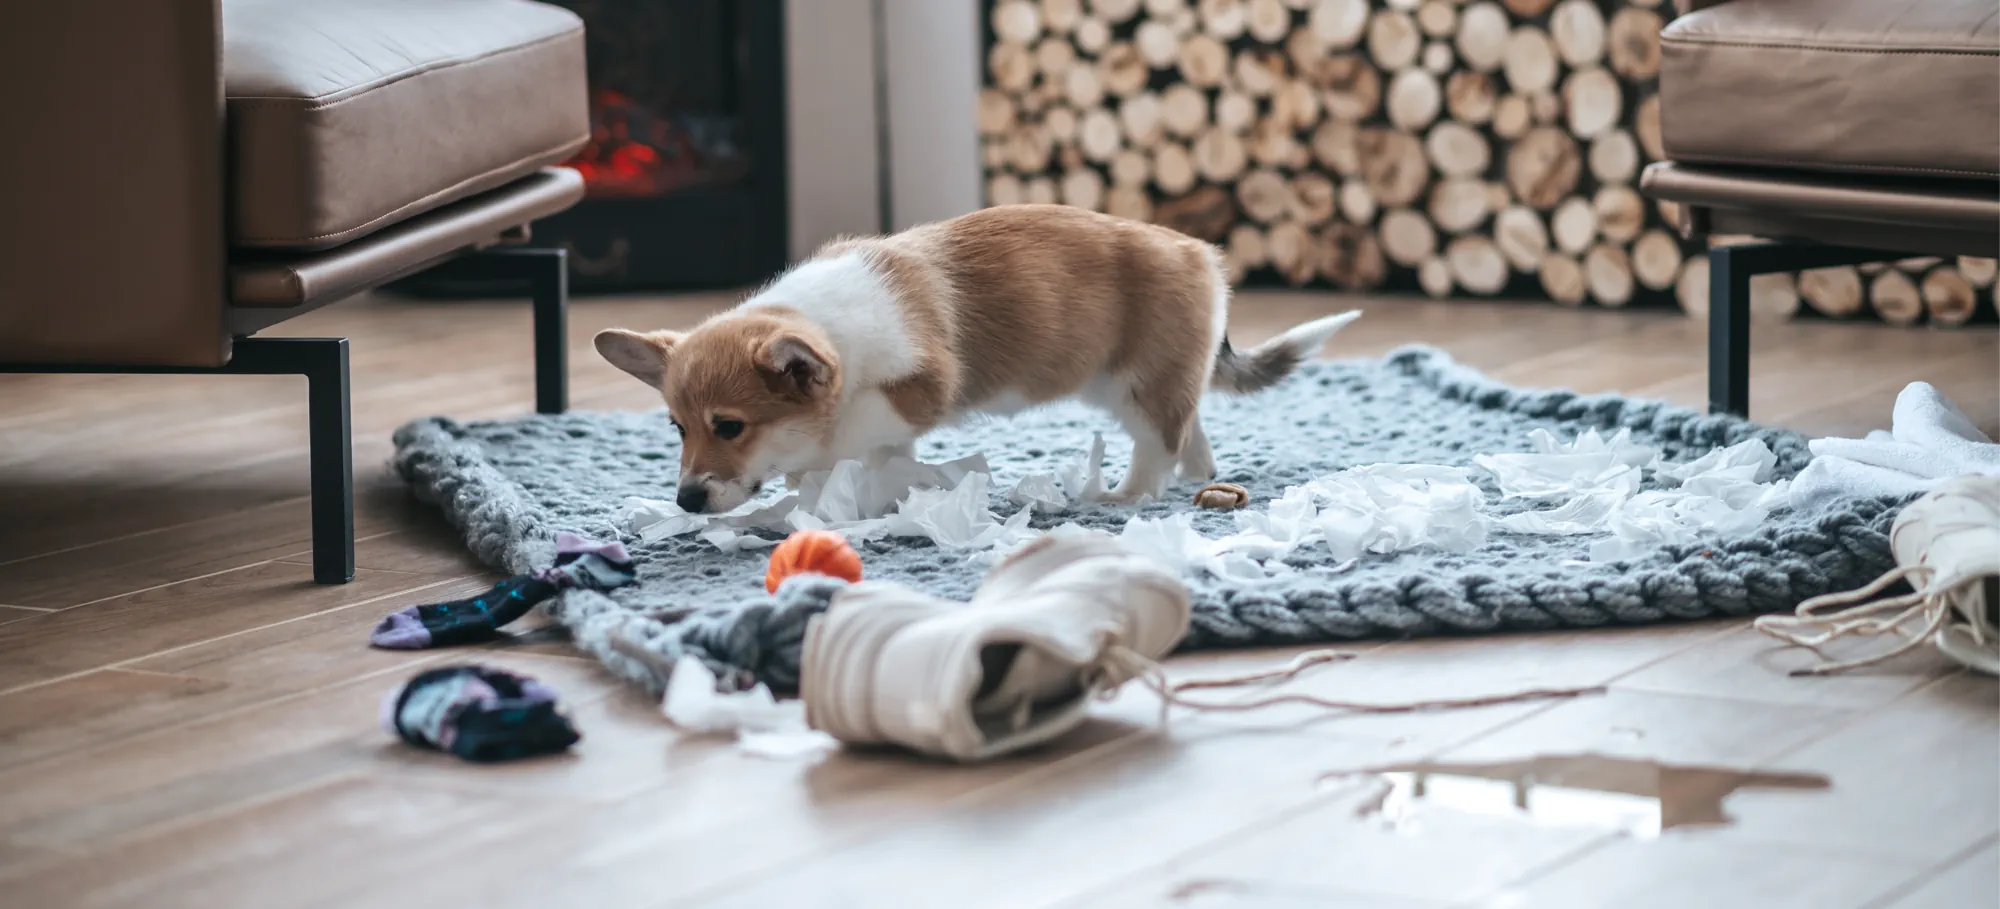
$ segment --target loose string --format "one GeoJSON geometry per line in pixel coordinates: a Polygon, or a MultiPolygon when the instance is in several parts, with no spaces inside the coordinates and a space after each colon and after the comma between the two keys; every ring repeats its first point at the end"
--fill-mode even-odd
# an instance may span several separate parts
{"type": "MultiPolygon", "coordinates": [[[[1920,572],[1934,572],[1934,567],[1921,564],[1895,567],[1861,589],[1821,595],[1802,602],[1791,616],[1760,616],[1753,624],[1759,631],[1793,645],[1808,648],[1823,659],[1819,664],[1790,671],[1793,676],[1828,675],[1877,664],[1900,656],[1933,639],[1947,624],[1953,611],[1947,592],[1927,584],[1910,593],[1871,602],[1864,602],[1895,583],[1920,572]],[[1871,655],[1847,660],[1833,660],[1820,649],[1835,640],[1851,636],[1876,637],[1885,635],[1902,639],[1898,646],[1871,655]],[[1912,633],[1904,627],[1919,616],[1924,620],[1921,628],[1912,633]]],[[[1984,526],[1970,522],[1943,525],[1934,532],[1934,537],[1984,526]]],[[[1984,646],[1987,636],[1983,622],[1975,620],[1968,623],[1974,641],[1984,646]]]]}
{"type": "MultiPolygon", "coordinates": [[[[1527,701],[1567,698],[1603,693],[1607,688],[1601,685],[1560,688],[1537,688],[1502,694],[1395,702],[1355,702],[1299,693],[1285,693],[1228,701],[1209,701],[1186,697],[1188,691],[1233,688],[1257,682],[1288,680],[1314,665],[1355,658],[1355,653],[1331,650],[1310,651],[1280,668],[1244,674],[1173,682],[1161,664],[1122,644],[1112,643],[1100,659],[1101,671],[1107,679],[1130,679],[1138,681],[1161,700],[1162,723],[1167,720],[1169,708],[1177,706],[1204,712],[1246,712],[1287,704],[1303,704],[1329,710],[1367,714],[1390,714],[1468,708],[1527,701]]],[[[1106,686],[1107,697],[1116,686],[1106,686]]]]}

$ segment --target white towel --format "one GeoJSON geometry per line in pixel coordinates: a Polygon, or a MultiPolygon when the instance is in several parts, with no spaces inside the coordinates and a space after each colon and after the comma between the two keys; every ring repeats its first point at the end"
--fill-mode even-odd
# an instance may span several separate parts
{"type": "Polygon", "coordinates": [[[1981,432],[1961,410],[1927,382],[1912,382],[1898,396],[1893,411],[1891,432],[1873,431],[1862,439],[1825,438],[1808,443],[1815,456],[1791,486],[1791,503],[1798,508],[1841,495],[1897,496],[1921,493],[1952,477],[1969,474],[2000,475],[2000,446],[1981,432]]]}

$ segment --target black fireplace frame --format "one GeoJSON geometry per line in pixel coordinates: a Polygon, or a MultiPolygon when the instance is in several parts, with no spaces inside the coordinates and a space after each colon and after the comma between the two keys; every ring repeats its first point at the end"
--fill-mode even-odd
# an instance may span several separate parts
{"type": "MultiPolygon", "coordinates": [[[[787,134],[785,0],[728,0],[738,18],[736,67],[740,77],[739,137],[753,163],[748,177],[732,183],[688,186],[664,195],[643,198],[589,197],[573,207],[534,223],[534,245],[567,250],[571,288],[577,294],[734,288],[759,284],[781,272],[789,262],[789,138],[787,134]]],[[[422,296],[492,296],[500,287],[456,275],[419,275],[391,289],[422,296]]]]}

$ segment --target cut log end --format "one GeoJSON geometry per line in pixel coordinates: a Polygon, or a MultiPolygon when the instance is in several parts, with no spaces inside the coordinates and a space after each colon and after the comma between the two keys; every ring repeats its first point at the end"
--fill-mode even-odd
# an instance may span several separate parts
{"type": "Polygon", "coordinates": [[[1863,283],[1860,272],[1851,265],[1802,271],[1798,276],[1798,294],[1814,311],[1831,318],[1850,318],[1860,313],[1865,304],[1863,283]]]}
{"type": "Polygon", "coordinates": [[[1913,325],[1921,319],[1925,308],[1922,294],[1916,283],[1904,272],[1892,268],[1884,270],[1873,278],[1869,286],[1869,300],[1874,310],[1883,321],[1897,325],[1913,325]]]}
{"type": "Polygon", "coordinates": [[[1931,270],[1924,278],[1920,288],[1932,325],[1951,327],[1963,325],[1971,319],[1977,307],[1978,297],[1973,284],[1953,266],[1945,265],[1931,270]]]}

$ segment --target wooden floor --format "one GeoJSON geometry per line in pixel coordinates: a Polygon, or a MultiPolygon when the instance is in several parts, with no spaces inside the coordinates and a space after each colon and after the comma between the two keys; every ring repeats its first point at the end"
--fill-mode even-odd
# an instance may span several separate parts
{"type": "MultiPolygon", "coordinates": [[[[522,304],[374,302],[343,305],[285,326],[287,334],[352,336],[360,573],[345,587],[309,584],[303,383],[293,378],[0,377],[0,906],[358,906],[1135,907],[1989,907],[2000,905],[2000,703],[1995,684],[1921,655],[1845,679],[1788,678],[1804,660],[1735,623],[1383,644],[1306,677],[1301,688],[1359,700],[1464,695],[1534,686],[1609,684],[1603,697],[1412,716],[1179,718],[1160,734],[1151,699],[1135,692],[1100,707],[1102,718],[1043,754],[967,769],[880,755],[836,755],[815,764],[760,759],[670,730],[655,707],[549,637],[467,651],[403,654],[368,649],[366,630],[398,606],[472,592],[490,581],[435,515],[411,503],[384,472],[391,430],[410,417],[513,415],[531,399],[528,314],[522,304]],[[1403,832],[1356,813],[1369,787],[1323,783],[1325,773],[1436,756],[1465,761],[1581,752],[1826,774],[1829,790],[1744,792],[1728,800],[1729,827],[1669,830],[1655,841],[1441,811],[1403,832]],[[375,727],[378,701],[417,667],[471,657],[535,674],[562,691],[586,737],[571,757],[476,768],[397,745],[375,727]]],[[[1424,341],[1510,382],[1701,401],[1704,332],[1675,314],[1377,300],[1335,348],[1356,355],[1424,341]]],[[[1935,382],[1990,429],[2000,423],[2000,360],[1992,329],[1951,333],[1803,323],[1757,330],[1755,415],[1811,432],[1853,434],[1885,425],[1896,390],[1913,378],[1935,382]]],[[[647,390],[596,360],[588,340],[599,327],[685,325],[724,299],[578,300],[572,310],[575,407],[645,408],[647,390]]],[[[1249,294],[1236,307],[1240,340],[1352,303],[1334,295],[1249,294]]],[[[1179,675],[1268,664],[1285,653],[1247,652],[1176,660],[1179,675]]]]}

